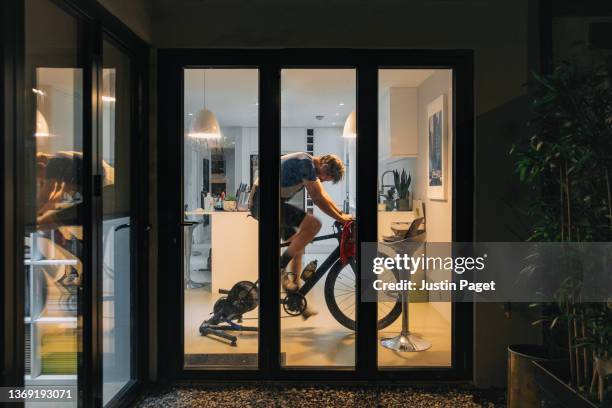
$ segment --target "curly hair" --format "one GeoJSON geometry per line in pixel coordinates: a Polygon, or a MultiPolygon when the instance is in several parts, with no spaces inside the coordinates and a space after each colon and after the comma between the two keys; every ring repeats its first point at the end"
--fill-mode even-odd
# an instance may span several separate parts
{"type": "Polygon", "coordinates": [[[331,176],[334,184],[338,183],[343,177],[345,173],[345,167],[342,161],[338,156],[332,154],[328,154],[320,157],[320,165],[326,165],[326,171],[329,176],[331,176]]]}

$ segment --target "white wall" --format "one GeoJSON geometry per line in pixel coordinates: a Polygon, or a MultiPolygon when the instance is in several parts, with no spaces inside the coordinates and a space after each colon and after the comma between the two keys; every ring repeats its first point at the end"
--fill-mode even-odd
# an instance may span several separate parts
{"type": "MultiPolygon", "coordinates": [[[[452,133],[449,118],[451,117],[449,112],[446,123],[447,129],[447,151],[445,163],[447,173],[445,174],[447,185],[446,200],[432,200],[427,197],[428,173],[428,142],[429,130],[427,112],[427,105],[441,95],[446,95],[447,101],[452,84],[452,72],[448,70],[437,70],[418,87],[418,133],[419,137],[418,146],[419,153],[416,162],[416,169],[415,198],[422,199],[425,205],[426,217],[427,243],[452,242],[452,202],[453,198],[452,183],[452,156],[450,152],[452,144],[452,133]]],[[[440,302],[430,294],[430,300],[433,307],[450,323],[452,318],[451,304],[447,302],[440,302]]],[[[449,271],[434,271],[427,271],[428,278],[437,281],[451,278],[449,271]]]]}
{"type": "MultiPolygon", "coordinates": [[[[418,151],[419,151],[416,171],[415,198],[423,199],[425,203],[427,223],[427,242],[452,242],[452,206],[453,194],[450,182],[447,186],[446,194],[447,199],[443,201],[437,200],[432,200],[427,197],[428,165],[428,128],[427,105],[441,95],[445,95],[448,100],[449,90],[452,86],[452,74],[450,70],[438,70],[418,87],[418,132],[419,136],[418,151]]],[[[446,164],[447,171],[446,176],[447,181],[452,181],[452,158],[450,154],[446,154],[446,164]]],[[[448,153],[452,145],[451,132],[446,132],[449,136],[447,141],[448,153]]]]}

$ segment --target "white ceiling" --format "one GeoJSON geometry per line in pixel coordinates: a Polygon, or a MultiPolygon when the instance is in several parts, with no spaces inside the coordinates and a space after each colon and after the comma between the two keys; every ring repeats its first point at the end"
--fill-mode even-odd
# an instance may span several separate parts
{"type": "MultiPolygon", "coordinates": [[[[342,127],[350,112],[355,109],[356,89],[356,72],[352,69],[283,69],[281,77],[281,127],[342,127]],[[325,116],[320,120],[316,119],[317,115],[325,116]]],[[[256,69],[185,69],[185,104],[186,126],[189,126],[190,118],[204,105],[215,114],[222,127],[236,126],[256,127],[258,120],[258,73],[256,69]]],[[[381,93],[390,86],[417,87],[435,71],[433,70],[409,69],[386,70],[380,70],[380,81],[379,86],[381,93]]]]}

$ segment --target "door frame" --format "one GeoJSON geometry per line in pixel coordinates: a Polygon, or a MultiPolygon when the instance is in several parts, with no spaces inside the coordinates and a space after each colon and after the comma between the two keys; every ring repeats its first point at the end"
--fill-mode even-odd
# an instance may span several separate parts
{"type": "MultiPolygon", "coordinates": [[[[453,241],[468,242],[473,240],[474,138],[473,50],[432,50],[300,49],[159,49],[158,54],[158,100],[159,104],[158,135],[159,192],[158,196],[159,254],[158,298],[158,357],[160,380],[216,380],[385,381],[470,380],[472,375],[472,334],[473,320],[471,303],[452,303],[452,368],[407,368],[378,370],[377,363],[376,303],[358,302],[359,329],[356,334],[356,364],[354,369],[305,369],[280,366],[280,322],[278,264],[278,206],[262,205],[260,217],[259,242],[260,316],[270,316],[259,320],[259,369],[221,369],[201,370],[184,368],[183,325],[183,307],[182,202],[183,182],[182,177],[184,122],[183,101],[183,68],[259,68],[259,132],[259,136],[260,176],[268,182],[260,187],[260,201],[279,204],[279,189],[266,187],[279,185],[280,162],[280,71],[285,68],[356,68],[358,116],[357,163],[370,163],[372,157],[378,157],[378,70],[395,68],[448,69],[453,70],[453,188],[453,241]]],[[[358,218],[376,220],[377,173],[362,165],[357,167],[358,191],[358,218]]],[[[377,222],[361,223],[357,227],[358,242],[375,242],[377,238],[377,222]]],[[[357,294],[359,298],[361,281],[357,279],[357,294]]]]}

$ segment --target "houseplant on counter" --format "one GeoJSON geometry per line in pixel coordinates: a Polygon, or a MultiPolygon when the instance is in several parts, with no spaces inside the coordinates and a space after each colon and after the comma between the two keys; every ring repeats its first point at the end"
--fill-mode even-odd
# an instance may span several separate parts
{"type": "MultiPolygon", "coordinates": [[[[550,75],[541,76],[534,74],[535,84],[532,105],[533,117],[529,124],[533,131],[528,139],[512,149],[519,156],[516,168],[521,180],[532,188],[534,200],[529,212],[534,222],[530,240],[538,242],[611,242],[612,238],[612,96],[609,71],[604,68],[580,70],[573,64],[562,64],[550,75]]],[[[558,343],[564,346],[569,368],[568,382],[573,391],[607,405],[605,394],[607,369],[611,366],[612,308],[611,302],[585,303],[580,300],[583,277],[579,271],[563,281],[554,295],[556,302],[543,305],[544,315],[537,323],[545,323],[548,344],[558,343]],[[560,335],[564,336],[564,341],[558,342],[560,335]]],[[[543,393],[553,396],[561,390],[543,393]]],[[[548,375],[554,375],[553,371],[542,369],[548,375]]]]}
{"type": "Polygon", "coordinates": [[[223,203],[223,210],[226,211],[236,211],[237,204],[236,202],[236,198],[235,196],[230,194],[230,195],[225,196],[223,203]]]}
{"type": "Polygon", "coordinates": [[[400,174],[398,170],[393,170],[394,182],[395,188],[397,192],[398,197],[396,201],[396,206],[398,211],[408,211],[412,210],[412,198],[410,192],[411,179],[411,175],[407,175],[404,168],[400,174]]]}

